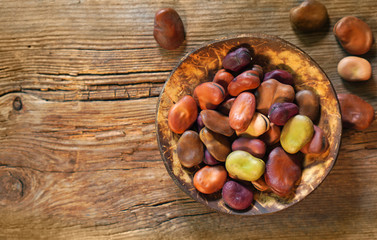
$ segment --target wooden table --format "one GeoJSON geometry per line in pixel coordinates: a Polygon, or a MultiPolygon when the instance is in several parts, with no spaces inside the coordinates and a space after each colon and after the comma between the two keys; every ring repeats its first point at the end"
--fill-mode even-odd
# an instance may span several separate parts
{"type": "Polygon", "coordinates": [[[289,0],[184,1],[110,0],[59,0],[55,1],[27,0],[1,0],[0,8],[0,239],[250,239],[377,239],[377,120],[365,131],[344,130],[339,157],[333,170],[320,187],[303,201],[283,211],[271,215],[250,217],[231,216],[217,213],[192,200],[176,186],[165,170],[158,148],[155,133],[155,113],[158,96],[170,72],[182,56],[204,43],[228,35],[259,32],[280,36],[301,48],[314,58],[329,76],[337,92],[357,94],[377,108],[377,67],[376,44],[364,57],[370,61],[374,70],[373,78],[363,83],[349,83],[342,80],[335,71],[338,61],[346,55],[330,30],[337,20],[346,15],[355,15],[369,24],[377,38],[377,2],[373,0],[323,0],[331,18],[328,30],[317,33],[305,34],[293,32],[289,20],[289,10],[301,2],[289,0]],[[186,30],[186,41],[178,50],[170,51],[159,48],[152,35],[154,13],[161,7],[174,7],[181,16],[186,30]]]}

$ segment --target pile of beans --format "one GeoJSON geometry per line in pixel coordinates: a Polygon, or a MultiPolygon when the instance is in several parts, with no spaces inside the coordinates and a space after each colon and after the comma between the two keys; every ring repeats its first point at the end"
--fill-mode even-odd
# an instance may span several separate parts
{"type": "Polygon", "coordinates": [[[204,194],[212,194],[221,190],[223,199],[230,208],[237,210],[243,210],[249,208],[252,204],[255,191],[270,191],[283,198],[293,197],[296,186],[300,183],[304,154],[321,154],[327,151],[329,145],[326,135],[322,129],[314,124],[318,121],[320,113],[319,97],[310,90],[303,90],[295,92],[293,75],[282,69],[277,69],[264,74],[262,67],[253,63],[250,51],[244,47],[240,47],[227,54],[223,60],[223,68],[218,71],[212,81],[202,83],[194,89],[193,96],[185,95],[170,108],[168,115],[168,125],[173,132],[180,135],[177,145],[177,152],[178,158],[183,167],[197,169],[193,177],[193,184],[198,191],[204,194]]]}

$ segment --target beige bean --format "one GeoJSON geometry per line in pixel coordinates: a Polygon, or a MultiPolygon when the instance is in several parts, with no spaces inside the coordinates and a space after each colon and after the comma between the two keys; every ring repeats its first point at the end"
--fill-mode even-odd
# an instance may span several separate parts
{"type": "Polygon", "coordinates": [[[340,60],[337,67],[338,74],[345,80],[348,81],[365,81],[370,79],[372,74],[372,70],[371,65],[366,59],[359,57],[353,56],[349,56],[340,60]]]}

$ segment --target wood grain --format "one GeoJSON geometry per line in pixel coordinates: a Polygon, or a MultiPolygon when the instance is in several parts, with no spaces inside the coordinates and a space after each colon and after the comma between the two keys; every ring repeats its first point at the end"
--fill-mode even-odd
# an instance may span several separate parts
{"type": "Polygon", "coordinates": [[[182,56],[206,42],[228,35],[257,32],[276,35],[298,46],[310,55],[325,71],[338,93],[350,92],[359,95],[377,110],[377,71],[376,44],[364,57],[370,61],[374,72],[372,79],[364,83],[345,83],[336,72],[337,62],[346,55],[331,32],[331,26],[344,15],[358,16],[369,24],[373,32],[377,32],[377,2],[370,0],[363,1],[347,0],[322,1],[327,7],[331,19],[328,29],[319,33],[305,34],[293,32],[288,19],[288,10],[301,1],[262,0],[210,1],[185,0],[179,1],[64,0],[48,1],[1,0],[0,8],[0,239],[247,239],[376,239],[377,234],[377,121],[365,131],[344,130],[338,162],[319,188],[302,202],[281,212],[269,216],[240,217],[218,214],[195,202],[177,187],[166,172],[158,150],[155,132],[155,114],[158,95],[170,72],[182,56]],[[169,51],[159,48],[152,35],[154,14],[160,7],[174,7],[181,16],[186,30],[186,42],[177,50],[169,51]],[[21,98],[22,108],[18,110],[12,106],[17,97],[21,98]]]}

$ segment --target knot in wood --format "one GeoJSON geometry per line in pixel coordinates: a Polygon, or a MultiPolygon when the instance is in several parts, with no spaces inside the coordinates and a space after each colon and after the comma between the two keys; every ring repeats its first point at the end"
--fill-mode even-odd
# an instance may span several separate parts
{"type": "Polygon", "coordinates": [[[20,111],[22,108],[22,102],[20,97],[16,97],[13,102],[13,109],[17,111],[20,111]]]}
{"type": "Polygon", "coordinates": [[[11,175],[2,175],[4,176],[0,176],[0,205],[12,204],[14,202],[20,200],[23,196],[23,185],[21,180],[11,175]]]}

